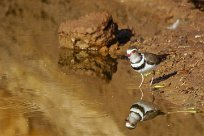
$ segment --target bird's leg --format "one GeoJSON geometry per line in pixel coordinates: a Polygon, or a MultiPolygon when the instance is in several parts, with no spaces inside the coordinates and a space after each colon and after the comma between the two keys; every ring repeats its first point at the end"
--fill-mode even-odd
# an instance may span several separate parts
{"type": "Polygon", "coordinates": [[[140,72],[142,79],[140,85],[139,84],[139,89],[141,93],[141,97],[140,100],[142,100],[144,95],[143,93],[143,89],[142,91],[141,87],[144,81],[144,75],[141,73],[140,72]]]}
{"type": "Polygon", "coordinates": [[[152,86],[154,78],[155,72],[153,69],[152,76],[150,83],[150,90],[153,98],[152,99],[153,103],[155,99],[154,95],[154,92],[152,90],[152,86]]]}
{"type": "Polygon", "coordinates": [[[141,82],[139,86],[140,89],[144,81],[144,75],[141,73],[140,73],[142,78],[141,82]]]}
{"type": "Polygon", "coordinates": [[[144,100],[143,99],[144,94],[142,89],[140,87],[139,89],[141,93],[141,97],[140,100],[144,100]]]}
{"type": "Polygon", "coordinates": [[[153,83],[155,72],[154,70],[152,73],[152,77],[150,83],[150,89],[153,83]]]}

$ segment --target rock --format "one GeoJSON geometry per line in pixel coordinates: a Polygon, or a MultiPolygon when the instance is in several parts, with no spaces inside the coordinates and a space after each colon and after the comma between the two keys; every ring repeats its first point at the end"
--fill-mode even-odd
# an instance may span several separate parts
{"type": "Polygon", "coordinates": [[[112,56],[110,57],[117,58],[117,55],[122,53],[119,52],[121,51],[118,45],[119,44],[113,44],[113,45],[109,47],[109,54],[112,56]]]}
{"type": "Polygon", "coordinates": [[[114,23],[111,15],[106,12],[101,12],[99,13],[93,13],[86,16],[82,17],[77,20],[69,20],[65,22],[61,23],[61,24],[58,31],[60,47],[64,47],[72,49],[82,49],[97,50],[101,48],[101,47],[108,46],[116,40],[115,35],[118,29],[117,24],[114,23]]]}
{"type": "Polygon", "coordinates": [[[99,53],[103,55],[104,56],[108,55],[109,51],[108,47],[104,46],[105,47],[100,48],[99,53]]]}

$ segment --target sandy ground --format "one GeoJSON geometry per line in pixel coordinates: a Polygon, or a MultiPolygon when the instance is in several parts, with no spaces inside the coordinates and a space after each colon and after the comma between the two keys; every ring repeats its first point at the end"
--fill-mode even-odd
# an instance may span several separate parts
{"type": "Polygon", "coordinates": [[[119,60],[118,71],[113,75],[112,82],[108,85],[96,78],[92,79],[70,75],[66,75],[60,71],[57,64],[58,60],[58,47],[57,30],[61,22],[67,19],[75,19],[88,13],[99,11],[107,11],[112,14],[114,19],[121,27],[128,25],[134,29],[138,46],[143,51],[147,51],[155,53],[166,53],[170,54],[169,58],[158,67],[155,78],[177,71],[177,74],[157,84],[166,86],[155,93],[158,99],[156,102],[165,110],[169,109],[160,100],[166,101],[181,106],[203,108],[204,101],[203,84],[204,77],[203,60],[204,51],[203,44],[204,37],[203,12],[194,8],[194,5],[186,0],[175,0],[171,1],[159,0],[97,0],[89,0],[85,2],[84,0],[38,0],[34,1],[18,0],[1,0],[0,3],[0,35],[1,39],[0,44],[0,72],[1,78],[0,83],[1,95],[1,121],[5,123],[0,125],[0,136],[12,136],[17,135],[28,136],[65,135],[69,136],[84,135],[115,135],[119,136],[140,134],[141,135],[163,135],[164,131],[168,135],[203,135],[204,126],[202,121],[204,116],[179,116],[176,118],[171,116],[163,117],[158,117],[157,121],[146,122],[136,130],[130,131],[124,128],[124,117],[127,115],[129,107],[136,98],[140,98],[135,90],[140,80],[137,75],[125,62],[119,60]],[[179,19],[180,23],[177,29],[171,30],[166,28],[179,19]],[[158,131],[158,126],[162,126],[159,134],[153,132],[158,131]],[[189,131],[182,131],[188,127],[189,131]],[[164,126],[162,122],[167,122],[164,126]],[[121,84],[118,85],[119,80],[121,84]]]}

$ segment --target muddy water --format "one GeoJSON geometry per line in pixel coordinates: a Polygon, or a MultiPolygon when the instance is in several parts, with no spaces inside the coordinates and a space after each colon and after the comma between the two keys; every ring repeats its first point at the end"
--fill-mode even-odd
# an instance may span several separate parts
{"type": "MultiPolygon", "coordinates": [[[[193,135],[200,136],[204,134],[204,122],[203,124],[204,115],[200,114],[189,114],[183,113],[161,116],[159,116],[151,120],[139,123],[136,129],[132,130],[125,128],[124,123],[124,119],[127,117],[131,104],[137,100],[139,100],[141,95],[138,87],[140,80],[140,76],[131,70],[128,64],[125,60],[117,60],[117,71],[113,72],[110,79],[106,80],[100,76],[89,74],[84,74],[84,71],[80,73],[72,69],[65,69],[70,72],[64,72],[61,66],[58,65],[57,61],[48,55],[44,54],[27,58],[22,57],[20,54],[18,58],[13,56],[18,54],[6,47],[1,49],[1,71],[0,112],[1,118],[0,129],[0,136],[12,136],[16,135],[23,136],[74,136],[83,135],[92,136],[113,135],[117,136],[130,135],[149,135],[153,136],[164,135],[183,135],[188,136],[193,135]],[[10,56],[8,50],[10,50],[10,56]]],[[[174,111],[184,108],[173,105],[156,95],[154,103],[159,106],[162,111],[174,111]]],[[[147,88],[143,90],[145,93],[144,100],[151,102],[152,98],[151,94],[147,88]]],[[[46,46],[53,48],[50,44],[46,46]]]]}

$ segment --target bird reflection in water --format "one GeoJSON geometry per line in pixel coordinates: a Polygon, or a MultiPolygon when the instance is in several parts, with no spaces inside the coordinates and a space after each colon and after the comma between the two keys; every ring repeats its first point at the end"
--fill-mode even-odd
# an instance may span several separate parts
{"type": "Polygon", "coordinates": [[[131,106],[129,114],[125,121],[125,123],[126,127],[130,129],[134,129],[139,121],[143,121],[152,119],[159,115],[164,115],[165,113],[159,110],[157,106],[150,102],[149,102],[142,100],[137,102],[136,102],[131,106]]]}
{"type": "Polygon", "coordinates": [[[131,106],[128,117],[125,120],[125,126],[130,129],[134,129],[136,126],[138,122],[143,121],[150,120],[160,115],[165,115],[176,114],[183,113],[196,114],[201,113],[201,115],[204,111],[200,109],[194,108],[189,108],[175,109],[172,111],[170,111],[164,112],[159,109],[157,105],[153,104],[152,102],[148,102],[143,100],[141,100],[136,102],[131,106]]]}
{"type": "Polygon", "coordinates": [[[66,73],[67,74],[69,74],[73,72],[78,74],[96,77],[98,77],[106,81],[110,81],[112,78],[113,72],[114,74],[117,70],[117,60],[113,58],[109,57],[111,56],[109,55],[104,56],[95,51],[76,50],[72,50],[63,48],[61,50],[60,48],[59,58],[58,62],[62,71],[66,73]]]}

